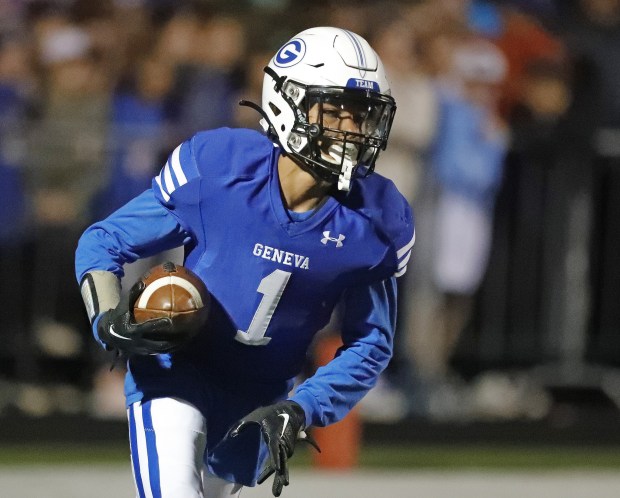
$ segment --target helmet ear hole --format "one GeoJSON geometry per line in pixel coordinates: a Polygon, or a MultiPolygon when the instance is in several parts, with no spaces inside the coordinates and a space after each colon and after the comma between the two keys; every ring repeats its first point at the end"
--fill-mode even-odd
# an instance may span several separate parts
{"type": "Polygon", "coordinates": [[[281,110],[274,104],[271,102],[269,102],[269,106],[275,117],[279,116],[280,113],[281,115],[281,110]]]}
{"type": "Polygon", "coordinates": [[[283,123],[281,126],[281,130],[283,133],[286,129],[286,127],[283,123]]]}

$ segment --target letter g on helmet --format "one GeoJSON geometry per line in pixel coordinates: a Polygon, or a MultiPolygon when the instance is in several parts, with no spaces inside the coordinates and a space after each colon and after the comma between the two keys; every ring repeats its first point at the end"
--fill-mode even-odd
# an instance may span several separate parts
{"type": "Polygon", "coordinates": [[[299,63],[304,58],[306,47],[304,40],[295,38],[291,40],[278,51],[273,60],[274,65],[280,68],[284,68],[292,66],[299,63]]]}

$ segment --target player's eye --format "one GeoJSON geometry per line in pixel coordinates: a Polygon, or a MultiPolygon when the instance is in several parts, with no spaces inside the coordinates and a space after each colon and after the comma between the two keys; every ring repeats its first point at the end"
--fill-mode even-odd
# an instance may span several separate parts
{"type": "Polygon", "coordinates": [[[338,109],[332,108],[325,108],[323,111],[323,120],[332,123],[340,120],[341,118],[341,113],[338,109]]]}
{"type": "Polygon", "coordinates": [[[364,112],[360,112],[353,114],[353,120],[356,125],[360,127],[362,127],[368,117],[368,112],[366,111],[362,111],[364,112]]]}

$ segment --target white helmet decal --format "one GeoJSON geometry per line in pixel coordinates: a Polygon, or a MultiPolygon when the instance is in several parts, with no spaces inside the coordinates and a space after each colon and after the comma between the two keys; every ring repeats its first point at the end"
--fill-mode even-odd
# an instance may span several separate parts
{"type": "Polygon", "coordinates": [[[304,39],[294,38],[280,49],[274,58],[274,65],[281,68],[289,67],[299,63],[304,57],[306,50],[304,39]]]}

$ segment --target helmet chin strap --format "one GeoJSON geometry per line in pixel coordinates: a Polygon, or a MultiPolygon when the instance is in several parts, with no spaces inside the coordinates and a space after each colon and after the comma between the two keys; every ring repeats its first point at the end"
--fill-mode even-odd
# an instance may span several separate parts
{"type": "Polygon", "coordinates": [[[341,167],[337,186],[340,191],[348,192],[350,190],[352,174],[353,174],[355,164],[351,159],[352,154],[356,152],[355,146],[347,143],[344,149],[342,145],[336,143],[331,145],[328,150],[329,157],[335,161],[335,164],[341,163],[341,167]]]}
{"type": "Polygon", "coordinates": [[[264,72],[270,76],[274,80],[275,84],[274,89],[276,92],[280,92],[284,83],[287,79],[286,76],[281,76],[276,73],[271,67],[267,66],[266,65],[263,69],[264,72]]]}
{"type": "Polygon", "coordinates": [[[341,172],[338,178],[338,190],[347,192],[350,190],[351,182],[351,178],[353,170],[353,163],[349,160],[345,158],[341,172]]]}
{"type": "MultiPolygon", "coordinates": [[[[339,191],[347,192],[350,190],[351,180],[355,166],[350,157],[356,153],[356,149],[354,145],[350,144],[346,144],[344,148],[338,144],[332,144],[329,148],[326,155],[336,164],[341,164],[340,172],[338,176],[337,187],[339,191]]],[[[282,143],[274,126],[269,117],[262,107],[251,101],[245,100],[241,100],[238,105],[249,107],[257,111],[261,116],[265,124],[266,132],[267,136],[279,147],[284,155],[288,155],[282,143]]],[[[290,156],[303,167],[314,176],[324,181],[334,177],[334,173],[325,171],[325,174],[322,174],[324,166],[318,162],[291,151],[290,156]],[[318,170],[311,167],[311,163],[319,167],[318,170]]],[[[288,97],[281,92],[283,85],[287,78],[279,75],[268,66],[263,69],[274,80],[275,84],[274,89],[282,94],[283,98],[288,102],[292,109],[296,109],[288,97]]],[[[321,134],[322,128],[319,124],[314,123],[309,126],[308,133],[310,138],[316,138],[321,134]]]]}
{"type": "MultiPolygon", "coordinates": [[[[275,127],[262,107],[252,101],[244,100],[240,100],[238,105],[249,107],[257,111],[261,115],[262,119],[266,125],[265,131],[269,139],[276,143],[284,155],[286,155],[286,150],[280,140],[275,127]]],[[[267,65],[263,70],[274,80],[275,84],[274,89],[278,92],[282,94],[283,98],[288,99],[281,91],[282,87],[287,78],[284,76],[280,76],[272,69],[267,65]]]]}
{"type": "Polygon", "coordinates": [[[285,152],[285,150],[280,141],[277,133],[274,126],[265,112],[259,105],[251,101],[245,100],[240,100],[238,105],[249,107],[257,111],[261,116],[267,125],[266,133],[268,137],[273,141],[285,152]]]}
{"type": "MultiPolygon", "coordinates": [[[[326,171],[324,175],[319,174],[323,170],[311,168],[307,162],[311,162],[309,159],[294,153],[288,153],[282,144],[274,127],[265,111],[257,104],[251,101],[241,100],[238,105],[249,107],[257,111],[261,115],[267,126],[266,132],[268,137],[277,144],[281,151],[282,155],[287,155],[294,159],[297,164],[319,180],[326,181],[333,177],[332,173],[326,171]]],[[[318,163],[312,162],[318,166],[322,166],[318,163]]]]}

